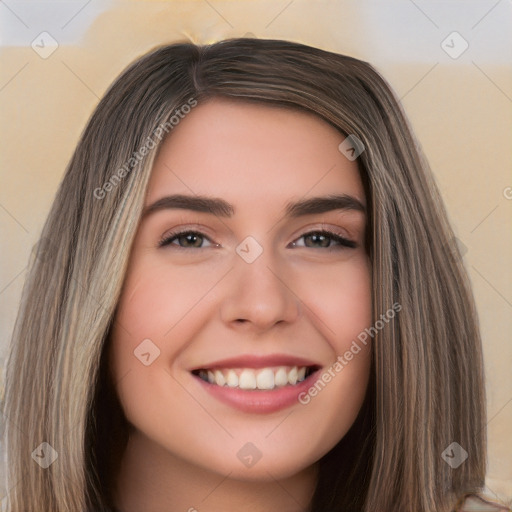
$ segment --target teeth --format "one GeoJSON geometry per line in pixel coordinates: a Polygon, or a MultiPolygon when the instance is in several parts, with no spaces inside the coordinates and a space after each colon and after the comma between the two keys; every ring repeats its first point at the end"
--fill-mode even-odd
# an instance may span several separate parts
{"type": "Polygon", "coordinates": [[[199,377],[211,384],[246,390],[270,390],[288,385],[295,385],[306,378],[307,368],[294,366],[288,367],[284,367],[264,368],[256,370],[251,368],[241,369],[233,369],[199,370],[199,377]]]}
{"type": "Polygon", "coordinates": [[[239,388],[247,390],[256,388],[256,376],[254,371],[248,369],[244,369],[240,375],[239,380],[239,388]]]}
{"type": "Polygon", "coordinates": [[[234,370],[229,370],[227,376],[227,386],[234,388],[234,387],[238,387],[239,380],[238,376],[235,372],[234,370]]]}
{"type": "Polygon", "coordinates": [[[218,370],[217,369],[214,373],[215,377],[215,383],[220,386],[224,386],[226,384],[226,380],[222,372],[218,370]]]}
{"type": "Polygon", "coordinates": [[[285,386],[288,382],[288,374],[285,368],[279,368],[275,375],[275,385],[279,387],[285,386]]]}
{"type": "Polygon", "coordinates": [[[256,378],[257,388],[263,390],[268,390],[274,388],[274,372],[270,368],[266,368],[258,373],[256,378]]]}

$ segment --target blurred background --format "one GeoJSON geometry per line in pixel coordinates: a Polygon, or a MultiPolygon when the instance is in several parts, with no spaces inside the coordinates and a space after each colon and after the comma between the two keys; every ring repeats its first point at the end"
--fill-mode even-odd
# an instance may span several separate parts
{"type": "MultiPolygon", "coordinates": [[[[510,339],[512,319],[512,4],[509,0],[449,1],[394,0],[385,2],[361,0],[339,1],[303,0],[261,1],[237,0],[141,1],[25,1],[7,0],[0,2],[0,159],[0,394],[3,390],[4,366],[25,277],[27,263],[81,131],[107,87],[131,61],[156,46],[184,39],[204,45],[230,36],[286,39],[357,57],[373,64],[394,87],[435,174],[473,284],[482,330],[487,381],[489,470],[486,484],[489,495],[510,506],[512,502],[512,346],[510,339]]],[[[0,504],[6,490],[0,473],[0,504]]],[[[0,454],[3,462],[3,439],[0,454]]]]}

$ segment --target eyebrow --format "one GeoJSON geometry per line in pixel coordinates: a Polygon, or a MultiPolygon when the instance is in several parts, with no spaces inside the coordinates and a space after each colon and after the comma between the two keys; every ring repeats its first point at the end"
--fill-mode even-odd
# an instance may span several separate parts
{"type": "MultiPolygon", "coordinates": [[[[182,209],[211,214],[222,217],[232,217],[235,211],[234,206],[222,199],[213,197],[203,196],[193,196],[178,194],[163,197],[151,204],[147,206],[143,212],[142,217],[145,218],[155,212],[170,209],[182,209]]],[[[351,210],[366,213],[366,207],[356,198],[346,194],[332,194],[325,196],[313,197],[289,203],[285,206],[284,212],[286,217],[291,218],[297,218],[303,216],[323,213],[335,210],[349,211],[351,210]]]]}

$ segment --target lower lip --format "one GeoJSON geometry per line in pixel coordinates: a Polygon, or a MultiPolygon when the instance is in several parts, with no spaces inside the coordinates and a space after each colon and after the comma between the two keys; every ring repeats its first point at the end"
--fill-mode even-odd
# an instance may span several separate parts
{"type": "Polygon", "coordinates": [[[320,370],[317,370],[309,376],[303,381],[294,385],[289,385],[271,390],[245,390],[212,384],[194,375],[194,377],[205,389],[210,394],[220,401],[237,409],[244,412],[255,413],[270,413],[278,411],[299,403],[298,398],[299,394],[306,391],[313,385],[320,370]]]}

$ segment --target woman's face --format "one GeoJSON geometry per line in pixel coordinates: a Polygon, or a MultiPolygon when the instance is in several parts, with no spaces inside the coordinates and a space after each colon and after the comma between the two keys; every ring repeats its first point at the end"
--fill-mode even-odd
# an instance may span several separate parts
{"type": "Polygon", "coordinates": [[[362,404],[370,371],[370,344],[352,344],[363,330],[371,325],[371,284],[369,260],[365,250],[365,195],[356,164],[337,149],[345,137],[327,123],[313,115],[280,108],[215,99],[196,106],[173,130],[161,147],[153,169],[145,202],[146,211],[138,228],[116,317],[110,356],[118,396],[134,435],[171,464],[189,464],[247,480],[287,477],[313,465],[343,437],[353,423],[362,404]],[[312,198],[323,198],[340,196],[340,201],[309,203],[312,198]]]}

